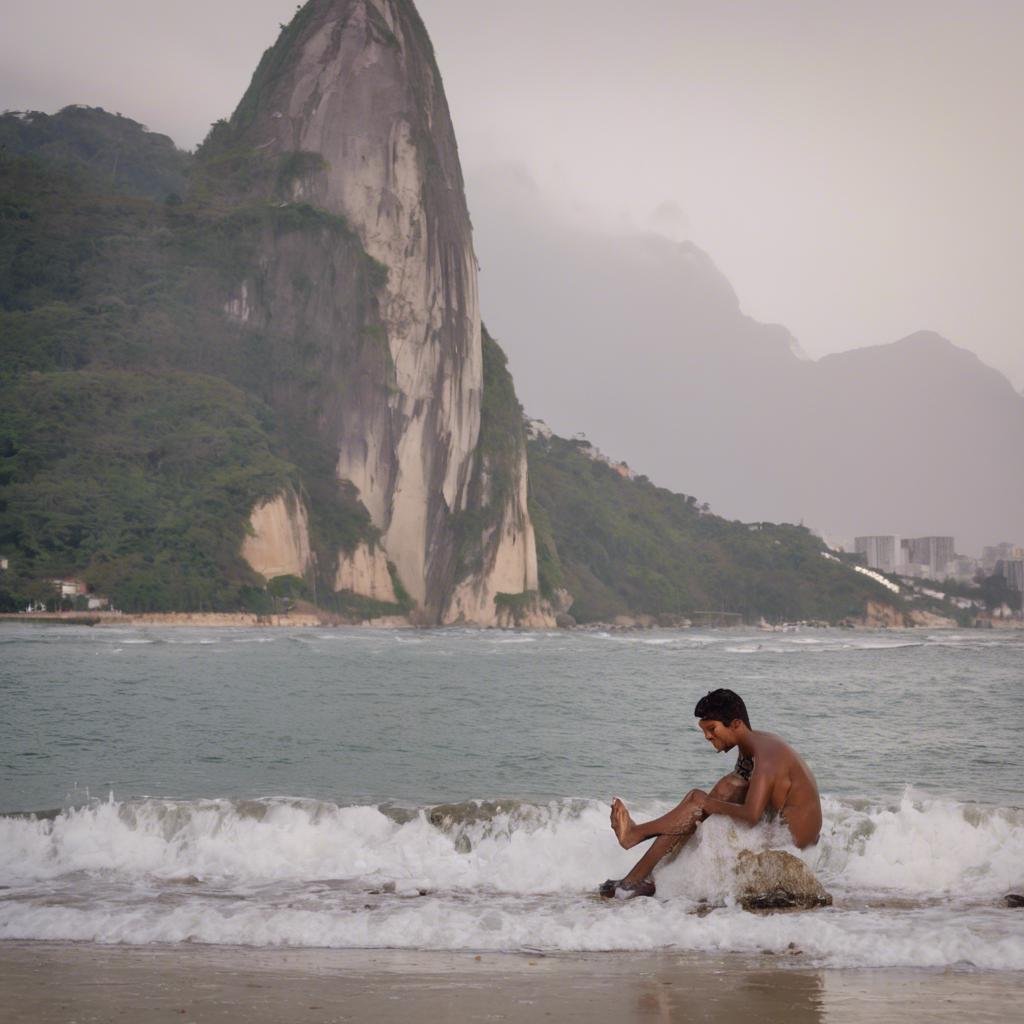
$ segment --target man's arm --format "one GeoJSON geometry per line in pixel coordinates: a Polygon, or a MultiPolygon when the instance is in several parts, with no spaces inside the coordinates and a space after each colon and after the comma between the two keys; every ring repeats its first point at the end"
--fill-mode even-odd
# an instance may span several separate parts
{"type": "Polygon", "coordinates": [[[702,810],[707,814],[723,814],[752,825],[760,821],[769,802],[772,778],[771,774],[763,769],[759,763],[755,763],[755,768],[747,789],[743,803],[725,801],[709,795],[701,800],[702,810]]]}

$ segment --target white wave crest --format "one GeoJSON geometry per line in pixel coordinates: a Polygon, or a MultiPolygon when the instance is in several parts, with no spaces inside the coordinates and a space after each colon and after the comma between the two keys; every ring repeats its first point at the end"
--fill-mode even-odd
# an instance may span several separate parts
{"type": "MultiPolygon", "coordinates": [[[[370,874],[422,880],[431,888],[483,889],[521,894],[590,889],[598,872],[625,872],[637,854],[619,849],[609,834],[608,805],[598,800],[555,801],[541,805],[518,802],[472,803],[398,814],[372,806],[340,806],[318,800],[278,799],[184,801],[154,800],[97,802],[44,819],[0,816],[0,882],[11,886],[85,871],[129,878],[182,876],[239,881],[357,877],[370,874]]],[[[823,799],[824,822],[820,844],[801,855],[822,879],[846,892],[889,893],[916,896],[994,897],[1024,882],[1024,811],[915,796],[909,789],[896,805],[823,799]]],[[[752,830],[712,817],[665,876],[673,894],[712,897],[723,894],[722,880],[738,849],[787,846],[784,827],[764,825],[752,830]]],[[[655,803],[633,809],[639,817],[662,813],[668,805],[655,803]]]]}
{"type": "Polygon", "coordinates": [[[907,789],[897,806],[870,804],[857,808],[826,797],[823,803],[825,819],[822,843],[806,858],[813,869],[850,891],[889,892],[919,896],[995,896],[1024,883],[1024,810],[961,804],[951,800],[917,798],[907,789]]]}
{"type": "MultiPolygon", "coordinates": [[[[10,887],[0,905],[0,937],[132,942],[199,942],[370,947],[587,950],[676,948],[693,950],[782,951],[792,942],[823,964],[933,966],[967,963],[991,969],[1024,969],[1024,917],[997,907],[997,898],[1024,882],[1024,811],[959,804],[906,793],[896,804],[824,800],[825,824],[819,846],[800,854],[837,898],[835,909],[804,914],[755,917],[735,908],[732,866],[738,849],[787,846],[787,834],[778,824],[746,829],[722,818],[710,818],[674,862],[658,870],[658,899],[603,903],[592,896],[596,882],[624,874],[642,851],[621,851],[609,832],[608,805],[596,800],[472,803],[407,811],[296,799],[104,802],[61,813],[52,819],[0,818],[0,883],[10,887]],[[693,913],[700,899],[718,907],[704,917],[693,913]]],[[[646,817],[666,809],[654,804],[633,809],[646,817]]]]}

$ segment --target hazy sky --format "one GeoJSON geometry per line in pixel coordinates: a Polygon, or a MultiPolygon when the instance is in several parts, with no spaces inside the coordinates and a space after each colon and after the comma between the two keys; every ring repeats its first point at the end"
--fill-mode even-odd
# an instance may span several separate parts
{"type": "MultiPolygon", "coordinates": [[[[612,230],[647,228],[701,245],[733,283],[747,314],[788,326],[811,356],[895,339],[919,329],[930,328],[973,350],[1024,388],[1024,304],[1017,298],[1024,275],[1024,122],[1018,109],[1024,93],[1024,4],[1015,0],[790,0],[642,0],[629,4],[607,0],[419,0],[444,76],[467,177],[479,180],[489,163],[519,162],[564,216],[599,221],[612,230]]],[[[0,106],[51,110],[75,101],[124,112],[192,147],[212,121],[234,108],[262,51],[296,8],[295,0],[0,0],[0,106]]],[[[515,340],[506,339],[515,367],[515,340]]]]}

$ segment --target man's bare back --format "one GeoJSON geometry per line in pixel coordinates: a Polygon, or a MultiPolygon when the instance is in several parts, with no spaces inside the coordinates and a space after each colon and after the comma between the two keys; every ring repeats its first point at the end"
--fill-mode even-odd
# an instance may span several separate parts
{"type": "Polygon", "coordinates": [[[603,895],[654,895],[654,885],[649,876],[655,865],[668,853],[676,851],[693,833],[701,821],[711,814],[723,814],[753,826],[768,814],[778,814],[788,827],[796,846],[803,848],[818,842],[822,819],[819,795],[813,773],[795,750],[775,734],[751,730],[743,701],[730,690],[717,690],[704,697],[695,708],[704,737],[720,753],[738,747],[741,754],[736,770],[722,778],[710,791],[692,790],[677,806],[657,820],[641,824],[635,823],[621,799],[613,799],[610,822],[620,844],[627,849],[654,837],[655,841],[627,877],[619,881],[609,880],[599,889],[603,895]],[[742,765],[754,765],[748,776],[742,765]]]}

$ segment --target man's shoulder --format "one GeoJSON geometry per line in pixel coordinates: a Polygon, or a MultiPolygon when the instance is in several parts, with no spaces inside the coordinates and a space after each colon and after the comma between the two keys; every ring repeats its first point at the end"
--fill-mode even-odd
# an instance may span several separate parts
{"type": "Polygon", "coordinates": [[[766,766],[771,763],[798,756],[793,747],[778,735],[770,732],[752,730],[752,744],[754,748],[754,762],[761,762],[766,766]]]}
{"type": "Polygon", "coordinates": [[[786,748],[790,746],[782,737],[777,734],[764,730],[751,730],[751,739],[755,747],[762,746],[768,748],[779,746],[786,748]]]}

